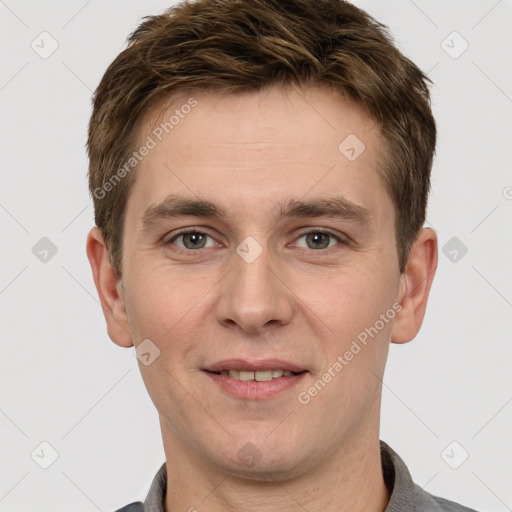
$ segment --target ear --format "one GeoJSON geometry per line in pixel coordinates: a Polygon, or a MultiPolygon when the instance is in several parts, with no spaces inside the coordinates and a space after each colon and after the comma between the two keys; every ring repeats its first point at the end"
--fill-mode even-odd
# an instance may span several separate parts
{"type": "Polygon", "coordinates": [[[434,230],[430,228],[421,228],[417,238],[411,249],[407,266],[401,277],[399,296],[399,301],[403,308],[396,316],[391,335],[391,342],[399,344],[411,341],[417,334],[422,324],[432,283],[438,263],[438,245],[437,236],[434,230]]]}
{"type": "Polygon", "coordinates": [[[107,325],[107,331],[109,336],[113,342],[122,347],[128,347],[133,346],[133,340],[130,331],[126,312],[124,295],[122,286],[122,282],[115,272],[110,262],[107,249],[100,228],[95,227],[90,230],[87,238],[86,249],[87,254],[91,267],[95,284],[103,310],[107,325]]]}

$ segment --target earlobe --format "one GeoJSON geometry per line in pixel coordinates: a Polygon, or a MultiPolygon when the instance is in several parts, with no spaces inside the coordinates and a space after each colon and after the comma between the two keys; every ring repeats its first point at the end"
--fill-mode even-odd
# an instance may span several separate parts
{"type": "Polygon", "coordinates": [[[401,277],[399,293],[399,299],[402,309],[396,316],[391,336],[391,342],[399,344],[411,341],[418,333],[424,318],[429,294],[438,262],[438,255],[437,234],[430,228],[422,228],[410,252],[409,259],[405,270],[401,277]]]}
{"type": "Polygon", "coordinates": [[[118,345],[124,347],[128,347],[133,346],[133,340],[129,328],[125,305],[125,298],[121,280],[115,272],[110,262],[107,249],[100,228],[95,227],[90,230],[87,238],[86,251],[91,267],[95,284],[106,321],[108,334],[112,341],[118,345]]]}

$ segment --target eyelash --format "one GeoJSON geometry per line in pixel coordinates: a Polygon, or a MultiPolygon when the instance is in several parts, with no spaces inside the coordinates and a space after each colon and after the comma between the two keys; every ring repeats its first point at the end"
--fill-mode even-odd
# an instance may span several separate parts
{"type": "MultiPolygon", "coordinates": [[[[335,239],[338,243],[338,245],[348,245],[348,241],[332,232],[320,229],[314,229],[303,232],[298,235],[297,239],[312,233],[315,234],[319,233],[327,235],[335,239]]],[[[172,238],[164,242],[164,246],[172,245],[174,241],[180,237],[190,233],[205,235],[213,239],[213,237],[207,233],[193,228],[189,228],[175,234],[172,238]]],[[[188,253],[197,252],[203,249],[209,249],[212,247],[195,249],[190,249],[179,247],[175,247],[175,251],[188,253]]],[[[298,249],[302,251],[323,252],[327,252],[337,246],[333,246],[322,249],[312,249],[299,247],[298,249]]]]}

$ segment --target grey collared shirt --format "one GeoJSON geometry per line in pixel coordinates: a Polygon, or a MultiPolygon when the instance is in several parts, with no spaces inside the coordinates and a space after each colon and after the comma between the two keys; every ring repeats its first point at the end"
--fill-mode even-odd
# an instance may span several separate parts
{"type": "MultiPolygon", "coordinates": [[[[413,481],[407,467],[402,459],[385,442],[380,441],[383,474],[386,485],[390,492],[390,499],[384,512],[476,512],[475,510],[445,499],[431,495],[425,491],[413,481]]],[[[157,472],[144,503],[138,502],[127,505],[115,512],[165,512],[165,500],[167,484],[167,470],[165,462],[157,472]]]]}

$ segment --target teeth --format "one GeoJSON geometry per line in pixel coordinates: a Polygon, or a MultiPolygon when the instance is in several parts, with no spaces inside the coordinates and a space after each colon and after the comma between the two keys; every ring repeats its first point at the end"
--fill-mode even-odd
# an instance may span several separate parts
{"type": "Polygon", "coordinates": [[[263,371],[256,371],[255,374],[255,380],[258,381],[267,381],[272,380],[273,376],[272,375],[272,370],[267,370],[263,371]]]}
{"type": "Polygon", "coordinates": [[[265,381],[269,381],[275,378],[292,376],[294,373],[290,371],[286,370],[285,371],[277,369],[267,369],[269,370],[256,371],[232,370],[226,371],[221,371],[220,374],[225,376],[229,376],[234,379],[244,381],[256,381],[260,382],[265,381]]]}

